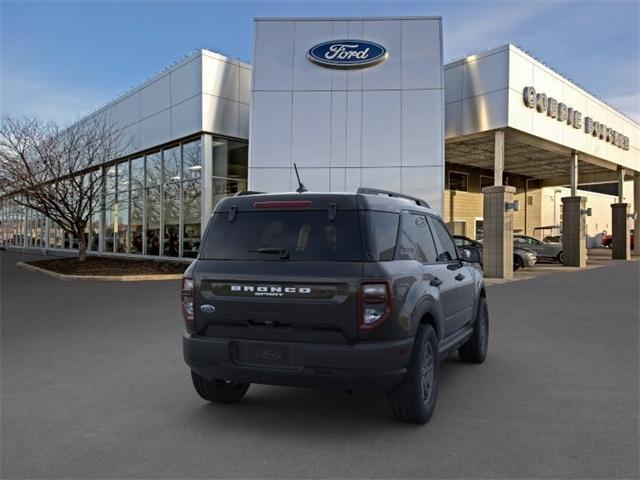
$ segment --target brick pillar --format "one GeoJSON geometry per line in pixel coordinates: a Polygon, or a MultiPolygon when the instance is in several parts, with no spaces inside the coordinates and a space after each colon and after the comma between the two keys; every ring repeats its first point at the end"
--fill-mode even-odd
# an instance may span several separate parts
{"type": "Polygon", "coordinates": [[[582,268],[586,266],[586,217],[580,212],[586,208],[586,197],[578,196],[562,197],[562,209],[563,214],[562,225],[563,261],[563,265],[582,268]]]}
{"type": "Polygon", "coordinates": [[[630,231],[628,219],[628,214],[631,206],[627,203],[616,203],[611,205],[612,209],[612,259],[630,260],[630,231]]]}
{"type": "Polygon", "coordinates": [[[484,273],[487,277],[508,279],[513,277],[513,210],[506,210],[505,203],[512,203],[516,188],[511,186],[492,186],[483,188],[483,213],[484,229],[483,252],[483,265],[484,273]]]}

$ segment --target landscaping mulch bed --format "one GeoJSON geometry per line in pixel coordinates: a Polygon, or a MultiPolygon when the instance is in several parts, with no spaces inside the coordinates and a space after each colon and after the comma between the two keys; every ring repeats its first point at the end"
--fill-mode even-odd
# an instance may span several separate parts
{"type": "Polygon", "coordinates": [[[188,263],[150,260],[126,259],[102,257],[92,257],[88,257],[84,262],[80,262],[77,258],[59,258],[27,262],[28,264],[64,275],[109,276],[149,275],[168,274],[182,274],[188,266],[188,263]]]}

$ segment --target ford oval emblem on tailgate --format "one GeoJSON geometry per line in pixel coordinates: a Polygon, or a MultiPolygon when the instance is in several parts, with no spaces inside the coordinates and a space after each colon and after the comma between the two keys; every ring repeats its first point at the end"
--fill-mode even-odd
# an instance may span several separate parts
{"type": "Polygon", "coordinates": [[[215,312],[216,309],[215,306],[208,304],[204,304],[200,306],[200,310],[204,313],[210,314],[215,312]]]}
{"type": "Polygon", "coordinates": [[[256,357],[265,360],[272,361],[281,360],[283,357],[283,353],[277,350],[266,348],[260,348],[255,351],[256,357]]]}

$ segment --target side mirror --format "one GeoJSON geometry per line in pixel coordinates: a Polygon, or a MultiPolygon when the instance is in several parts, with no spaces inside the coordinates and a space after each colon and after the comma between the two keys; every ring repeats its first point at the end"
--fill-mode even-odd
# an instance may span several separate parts
{"type": "Polygon", "coordinates": [[[481,256],[479,251],[476,247],[470,246],[466,246],[461,249],[460,253],[463,261],[470,263],[481,263],[481,256]]]}

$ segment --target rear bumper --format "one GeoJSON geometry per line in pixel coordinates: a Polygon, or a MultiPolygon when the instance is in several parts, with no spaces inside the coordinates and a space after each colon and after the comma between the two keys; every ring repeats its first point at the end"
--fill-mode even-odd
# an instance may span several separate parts
{"type": "Polygon", "coordinates": [[[413,338],[383,342],[365,342],[353,345],[313,344],[290,342],[264,342],[199,336],[185,333],[183,337],[184,360],[190,368],[204,378],[277,385],[364,390],[387,391],[399,385],[405,376],[413,344],[413,338]],[[268,356],[271,351],[277,356],[278,352],[286,352],[284,360],[256,360],[255,351],[268,356]]]}

